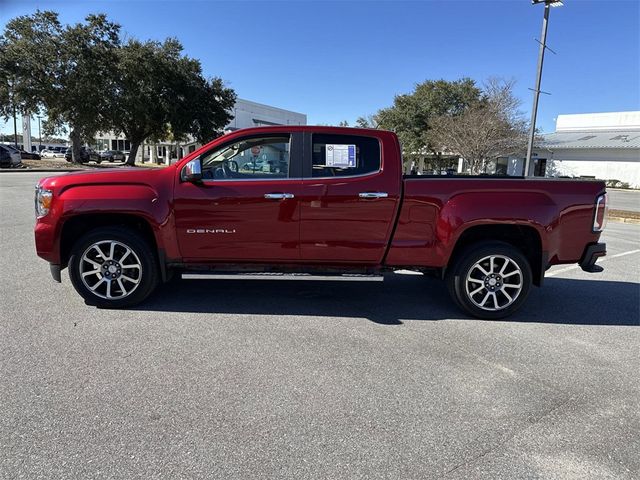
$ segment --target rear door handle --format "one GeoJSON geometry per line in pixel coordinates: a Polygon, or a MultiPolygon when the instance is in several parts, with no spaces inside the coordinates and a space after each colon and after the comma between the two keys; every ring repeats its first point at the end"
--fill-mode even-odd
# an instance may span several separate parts
{"type": "Polygon", "coordinates": [[[263,195],[265,199],[277,200],[288,199],[292,199],[294,198],[294,194],[290,193],[267,193],[263,195]]]}
{"type": "Polygon", "coordinates": [[[359,192],[359,197],[365,199],[371,199],[386,198],[388,197],[388,193],[384,192],[361,192],[360,194],[359,192]]]}

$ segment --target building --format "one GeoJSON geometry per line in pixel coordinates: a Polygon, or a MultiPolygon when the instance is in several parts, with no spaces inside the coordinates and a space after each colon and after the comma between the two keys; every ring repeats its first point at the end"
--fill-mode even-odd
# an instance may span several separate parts
{"type": "Polygon", "coordinates": [[[542,136],[542,140],[534,151],[535,161],[533,167],[543,171],[545,176],[563,176],[600,179],[612,181],[616,180],[628,184],[633,188],[640,188],[640,111],[558,115],[556,123],[556,131],[542,136]]]}
{"type": "MultiPolygon", "coordinates": [[[[232,112],[234,117],[225,128],[225,132],[233,131],[244,128],[273,125],[307,125],[307,115],[242,99],[238,99],[232,112]]],[[[145,143],[138,152],[136,162],[170,163],[194,151],[201,146],[195,139],[191,138],[184,142],[171,142],[167,141],[151,144],[145,143]]],[[[95,149],[100,150],[115,150],[130,151],[130,142],[122,135],[115,135],[111,133],[100,133],[95,141],[95,149]]]]}

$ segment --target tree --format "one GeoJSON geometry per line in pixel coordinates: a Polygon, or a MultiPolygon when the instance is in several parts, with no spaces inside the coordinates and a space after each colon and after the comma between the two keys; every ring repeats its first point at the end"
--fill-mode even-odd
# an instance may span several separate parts
{"type": "Polygon", "coordinates": [[[122,132],[132,142],[127,163],[133,164],[140,145],[148,138],[165,138],[169,136],[177,140],[192,134],[200,143],[206,143],[217,136],[232,117],[230,113],[236,98],[234,91],[225,87],[220,78],[207,79],[203,77],[200,61],[182,55],[182,46],[176,39],[169,39],[164,42],[130,40],[119,49],[109,112],[109,123],[116,132],[122,132]]]}
{"type": "Polygon", "coordinates": [[[379,128],[395,131],[402,144],[405,158],[410,159],[416,156],[422,156],[429,152],[437,154],[431,131],[431,123],[433,118],[443,115],[455,116],[463,112],[467,108],[480,100],[481,92],[472,79],[464,78],[455,81],[437,80],[429,80],[416,85],[412,93],[395,96],[393,106],[381,110],[375,115],[379,128]]]}
{"type": "Polygon", "coordinates": [[[490,79],[484,87],[481,100],[465,108],[463,112],[457,115],[441,115],[432,121],[432,138],[439,149],[456,153],[464,159],[473,175],[483,172],[487,160],[519,152],[526,146],[527,124],[519,110],[520,102],[513,94],[514,82],[495,79],[490,79]]]}
{"type": "Polygon", "coordinates": [[[9,115],[8,108],[15,108],[22,113],[46,111],[48,119],[44,129],[49,133],[65,131],[68,126],[72,143],[73,161],[79,161],[82,142],[90,140],[105,124],[110,91],[112,91],[112,69],[116,61],[116,49],[120,44],[118,24],[108,21],[104,14],[86,16],[85,22],[63,27],[59,22],[57,13],[49,11],[38,11],[32,15],[17,17],[8,23],[0,40],[0,69],[5,80],[0,88],[0,98],[10,100],[10,107],[6,103],[0,112],[6,119],[9,115]]]}
{"type": "Polygon", "coordinates": [[[377,115],[371,115],[361,116],[356,119],[356,125],[361,128],[370,128],[375,129],[379,128],[379,121],[377,115]]]}

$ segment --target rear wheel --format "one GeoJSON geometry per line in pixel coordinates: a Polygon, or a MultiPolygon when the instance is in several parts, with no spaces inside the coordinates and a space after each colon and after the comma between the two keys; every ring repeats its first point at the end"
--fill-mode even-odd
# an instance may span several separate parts
{"type": "Polygon", "coordinates": [[[457,305],[468,314],[481,319],[499,319],[510,315],[520,308],[525,301],[529,293],[532,281],[531,265],[521,251],[509,244],[496,242],[479,243],[467,249],[460,255],[454,265],[447,273],[446,282],[450,293],[457,305]]]}
{"type": "Polygon", "coordinates": [[[69,263],[69,275],[75,289],[89,304],[102,307],[115,308],[127,307],[140,303],[149,296],[157,285],[159,276],[157,262],[148,243],[133,230],[120,227],[104,227],[92,231],[80,238],[73,248],[69,263]]]}

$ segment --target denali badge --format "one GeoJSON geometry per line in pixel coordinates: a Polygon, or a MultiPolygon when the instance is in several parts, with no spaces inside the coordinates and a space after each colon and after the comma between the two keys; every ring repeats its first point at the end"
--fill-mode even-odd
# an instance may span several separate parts
{"type": "Polygon", "coordinates": [[[237,233],[235,229],[228,230],[230,229],[218,229],[198,228],[196,229],[187,229],[186,232],[188,234],[232,234],[237,233]]]}

